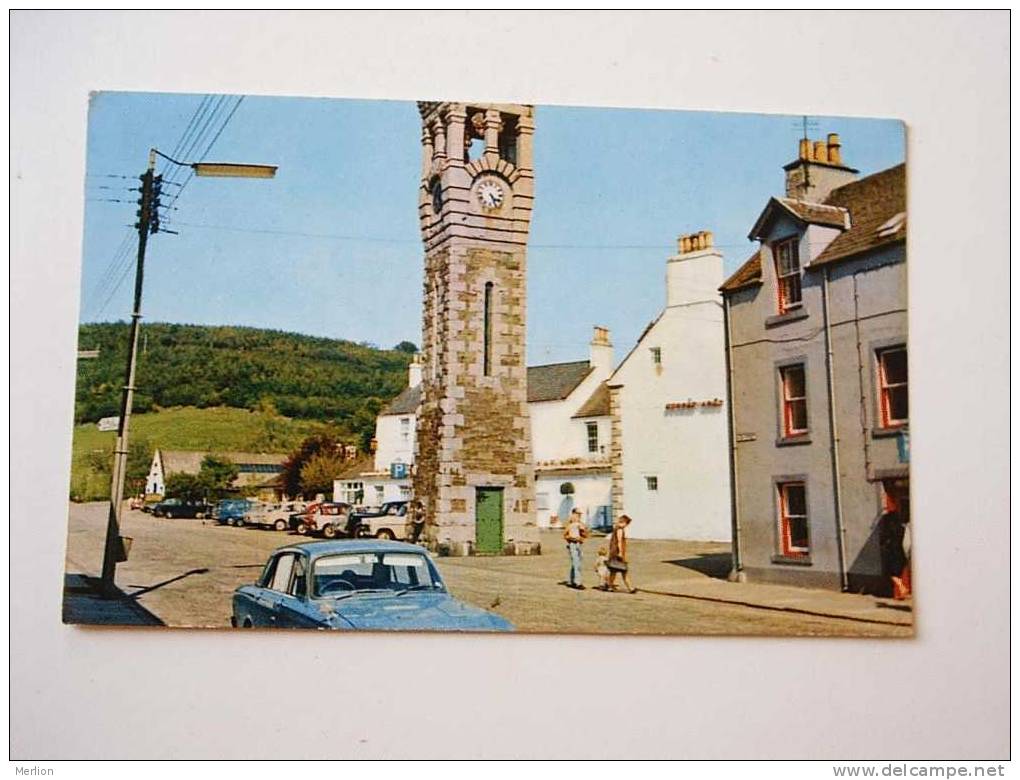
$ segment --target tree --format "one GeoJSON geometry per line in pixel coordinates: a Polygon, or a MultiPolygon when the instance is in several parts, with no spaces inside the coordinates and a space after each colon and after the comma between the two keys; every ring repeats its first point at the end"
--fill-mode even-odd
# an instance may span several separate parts
{"type": "Polygon", "coordinates": [[[239,472],[238,466],[228,459],[213,455],[207,455],[202,462],[198,476],[200,481],[206,486],[206,497],[210,500],[216,500],[222,498],[231,491],[231,487],[239,472]]]}
{"type": "Polygon", "coordinates": [[[176,473],[169,476],[166,481],[166,496],[193,501],[204,500],[215,501],[231,493],[231,486],[238,473],[238,467],[227,459],[213,455],[207,455],[203,460],[198,474],[176,473]]]}
{"type": "Polygon", "coordinates": [[[333,486],[333,481],[339,476],[346,464],[342,455],[338,452],[319,452],[312,456],[305,462],[300,471],[300,484],[301,490],[304,494],[331,493],[333,486]]]}
{"type": "Polygon", "coordinates": [[[418,347],[413,343],[405,340],[399,343],[392,348],[395,351],[401,352],[412,355],[418,353],[418,347]]]}
{"type": "Polygon", "coordinates": [[[176,473],[167,477],[165,485],[165,493],[166,497],[178,498],[184,501],[199,501],[205,499],[207,487],[198,474],[176,473]]]}
{"type": "Polygon", "coordinates": [[[297,449],[289,455],[282,465],[280,480],[284,490],[290,496],[304,495],[305,491],[302,485],[302,469],[313,457],[320,454],[338,457],[342,458],[342,440],[333,432],[323,432],[307,437],[297,449]]]}

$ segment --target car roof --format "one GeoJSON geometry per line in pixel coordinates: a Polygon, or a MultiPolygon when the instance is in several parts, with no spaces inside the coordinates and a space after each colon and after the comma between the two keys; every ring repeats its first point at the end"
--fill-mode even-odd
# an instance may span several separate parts
{"type": "Polygon", "coordinates": [[[402,542],[372,539],[357,540],[312,541],[288,545],[277,549],[274,554],[288,550],[302,551],[314,558],[332,554],[349,553],[400,552],[426,554],[426,550],[419,545],[402,542]]]}

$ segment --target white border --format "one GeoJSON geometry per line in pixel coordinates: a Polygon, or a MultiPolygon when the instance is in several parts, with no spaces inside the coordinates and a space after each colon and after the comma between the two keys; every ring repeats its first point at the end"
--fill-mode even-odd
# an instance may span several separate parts
{"type": "Polygon", "coordinates": [[[513,13],[449,12],[428,14],[17,12],[11,14],[11,449],[17,455],[11,469],[11,749],[14,759],[153,757],[583,757],[992,758],[1008,752],[1008,330],[1008,115],[1009,17],[1006,13],[513,13]],[[901,641],[652,638],[239,635],[178,631],[103,631],[63,627],[59,619],[82,222],[82,176],[88,91],[103,89],[406,98],[454,97],[525,102],[899,117],[909,131],[912,435],[918,640],[901,641]]]}

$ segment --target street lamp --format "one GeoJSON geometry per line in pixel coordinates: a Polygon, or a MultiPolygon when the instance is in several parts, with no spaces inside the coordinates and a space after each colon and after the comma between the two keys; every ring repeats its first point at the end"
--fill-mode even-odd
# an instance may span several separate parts
{"type": "Polygon", "coordinates": [[[274,178],[278,166],[234,163],[185,162],[176,160],[154,148],[150,148],[147,169],[140,177],[142,184],[137,226],[139,237],[135,279],[134,300],[129,335],[129,347],[112,472],[111,494],[101,579],[102,593],[107,596],[116,596],[115,579],[116,563],[127,560],[127,552],[120,532],[127,464],[129,425],[135,387],[135,372],[145,253],[149,235],[159,232],[159,201],[163,177],[155,175],[156,156],[161,157],[177,165],[190,167],[199,177],[274,178]]]}

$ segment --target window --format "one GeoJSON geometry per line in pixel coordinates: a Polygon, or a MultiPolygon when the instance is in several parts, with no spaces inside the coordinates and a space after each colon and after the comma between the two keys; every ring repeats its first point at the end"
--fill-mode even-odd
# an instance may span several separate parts
{"type": "Polygon", "coordinates": [[[406,418],[401,418],[400,422],[401,436],[404,441],[408,440],[410,432],[410,418],[404,417],[406,418]]]}
{"type": "Polygon", "coordinates": [[[790,239],[774,245],[773,250],[775,261],[778,286],[778,300],[779,314],[801,305],[801,282],[797,239],[790,239]]]}
{"type": "Polygon", "coordinates": [[[549,510],[549,494],[546,492],[536,493],[536,510],[549,510]]]}
{"type": "Polygon", "coordinates": [[[484,313],[483,336],[483,374],[486,376],[491,376],[492,370],[492,357],[491,353],[492,331],[492,304],[493,282],[486,282],[484,290],[484,313]]]}
{"type": "Polygon", "coordinates": [[[288,592],[292,573],[296,555],[292,554],[280,555],[276,560],[275,569],[272,574],[271,582],[267,587],[272,590],[284,593],[288,592]]]}
{"type": "Polygon", "coordinates": [[[658,487],[658,483],[657,476],[645,476],[647,490],[652,491],[657,491],[658,487]]]}
{"type": "Polygon", "coordinates": [[[780,543],[782,555],[789,557],[806,557],[809,552],[808,523],[806,504],[806,491],[804,482],[788,482],[778,484],[778,492],[780,527],[780,543]]]}
{"type": "Polygon", "coordinates": [[[789,437],[804,435],[808,432],[808,426],[805,370],[803,364],[799,364],[780,368],[780,375],[782,390],[783,408],[782,412],[783,422],[783,437],[789,437]]]}
{"type": "Polygon", "coordinates": [[[880,408],[881,424],[883,428],[889,428],[903,426],[908,422],[908,374],[907,351],[905,347],[901,346],[882,350],[877,353],[880,400],[880,408]]]}
{"type": "Polygon", "coordinates": [[[661,347],[651,347],[650,350],[652,361],[654,365],[659,366],[662,364],[662,360],[661,347]]]}
{"type": "Polygon", "coordinates": [[[599,445],[598,426],[597,422],[586,422],[587,441],[588,451],[590,453],[597,453],[599,450],[599,445]]]}
{"type": "Polygon", "coordinates": [[[402,485],[399,487],[400,495],[402,500],[409,500],[412,494],[412,490],[411,486],[407,485],[402,485]]]}

